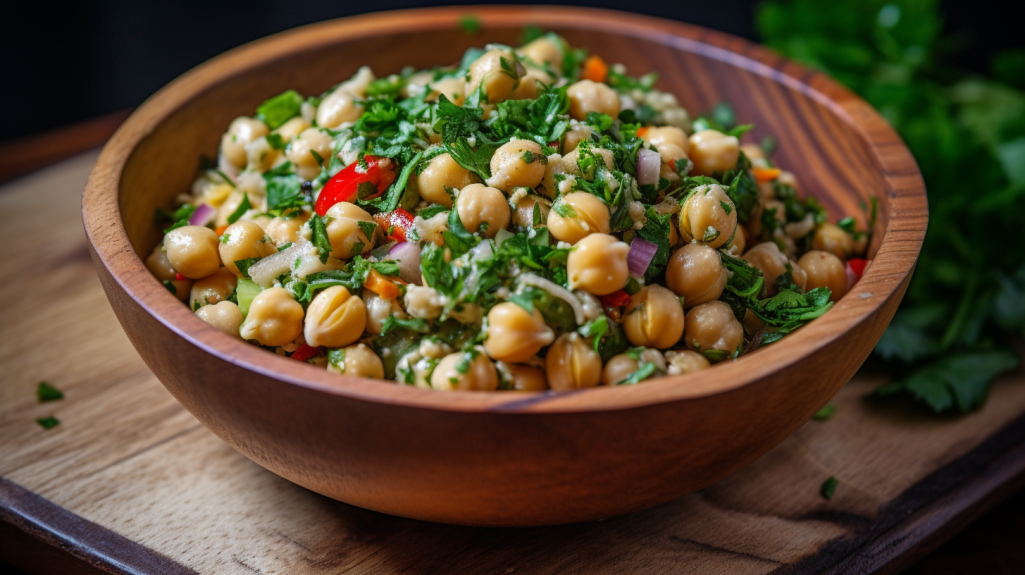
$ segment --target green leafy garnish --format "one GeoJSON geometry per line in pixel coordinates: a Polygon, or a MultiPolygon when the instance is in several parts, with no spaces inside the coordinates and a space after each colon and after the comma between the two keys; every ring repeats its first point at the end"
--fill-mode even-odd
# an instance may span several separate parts
{"type": "Polygon", "coordinates": [[[232,224],[238,221],[248,210],[252,209],[252,206],[249,200],[247,192],[246,194],[245,192],[243,198],[237,209],[230,214],[227,219],[228,223],[232,224]]]}
{"type": "Polygon", "coordinates": [[[58,389],[45,381],[43,381],[38,384],[36,392],[38,400],[41,403],[51,401],[59,400],[64,397],[63,393],[58,389]]]}
{"type": "Polygon", "coordinates": [[[820,492],[821,496],[827,500],[830,500],[834,494],[838,484],[838,480],[834,477],[830,476],[826,481],[824,481],[820,488],[820,492]]]}
{"type": "Polygon", "coordinates": [[[254,257],[235,261],[234,263],[242,275],[247,278],[249,277],[248,272],[249,268],[253,265],[260,261],[261,257],[254,257]]]}
{"type": "Polygon", "coordinates": [[[299,114],[303,100],[302,96],[293,90],[289,90],[264,102],[256,109],[256,118],[266,123],[271,130],[276,129],[293,117],[299,114]]]}
{"type": "Polygon", "coordinates": [[[48,430],[53,428],[60,424],[60,422],[57,418],[52,416],[50,416],[43,418],[37,418],[36,421],[43,429],[48,430]]]}
{"type": "Polygon", "coordinates": [[[813,415],[812,419],[819,421],[826,421],[830,419],[836,414],[837,408],[834,404],[826,404],[817,412],[813,415]]]}
{"type": "Polygon", "coordinates": [[[381,335],[384,335],[397,328],[401,328],[423,334],[427,334],[431,331],[430,326],[426,320],[422,318],[412,318],[404,319],[398,318],[393,315],[385,319],[382,326],[381,335]]]}
{"type": "Polygon", "coordinates": [[[479,33],[482,28],[482,24],[479,18],[473,15],[465,15],[459,19],[459,26],[463,33],[469,36],[473,36],[479,33]]]}
{"type": "Polygon", "coordinates": [[[311,242],[318,250],[319,259],[325,265],[332,249],[326,228],[325,220],[317,214],[313,214],[309,220],[309,224],[312,231],[311,242]]]}

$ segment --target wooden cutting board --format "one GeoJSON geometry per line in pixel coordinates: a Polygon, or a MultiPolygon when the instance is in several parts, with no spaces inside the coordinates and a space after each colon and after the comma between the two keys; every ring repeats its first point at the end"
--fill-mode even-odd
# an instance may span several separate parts
{"type": "Polygon", "coordinates": [[[407,571],[421,573],[786,573],[894,571],[906,566],[1024,483],[1025,471],[1025,377],[1018,373],[997,383],[985,407],[967,416],[934,417],[911,405],[866,398],[886,374],[865,368],[836,397],[837,415],[827,422],[811,421],[781,445],[736,474],[701,491],[647,511],[593,523],[537,529],[478,529],[431,524],[378,514],[330,500],[292,484],[248,461],[205,429],[169,395],[141,361],[118,325],[94,274],[80,223],[80,193],[96,153],[88,153],[0,187],[0,272],[0,510],[0,557],[23,568],[90,569],[120,573],[330,573],[407,571]],[[65,399],[40,405],[34,391],[42,379],[64,390],[65,399]],[[821,483],[833,475],[839,481],[832,501],[819,496],[821,483]],[[52,415],[62,422],[45,431],[35,419],[52,415]]]}

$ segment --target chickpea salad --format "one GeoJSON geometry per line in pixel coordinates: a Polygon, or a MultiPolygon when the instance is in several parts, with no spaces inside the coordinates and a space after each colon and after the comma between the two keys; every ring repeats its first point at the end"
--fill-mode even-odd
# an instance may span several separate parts
{"type": "Polygon", "coordinates": [[[826,312],[861,275],[868,238],[851,216],[833,225],[815,199],[800,197],[794,175],[773,165],[764,147],[739,143],[750,125],[735,126],[729,106],[721,105],[712,115],[692,118],[672,95],[655,89],[657,74],[634,77],[552,34],[538,34],[519,49],[497,44],[468,50],[458,65],[377,77],[368,66],[320,96],[305,97],[291,90],[263,102],[252,117],[235,118],[221,139],[217,160],[205,160],[195,181],[174,212],[158,210],[165,236],[145,261],[149,270],[199,317],[220,331],[285,356],[341,374],[383,379],[438,390],[565,390],[602,385],[623,385],[704,369],[774,342],[826,312]]]}

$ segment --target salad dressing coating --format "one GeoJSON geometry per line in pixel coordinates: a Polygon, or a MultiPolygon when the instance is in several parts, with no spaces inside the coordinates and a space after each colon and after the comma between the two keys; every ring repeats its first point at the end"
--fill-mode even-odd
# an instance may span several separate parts
{"type": "Polygon", "coordinates": [[[799,195],[795,176],[772,164],[770,151],[741,141],[751,125],[736,126],[725,103],[710,116],[692,117],[672,95],[657,90],[654,72],[636,78],[552,34],[541,34],[519,48],[495,44],[469,50],[457,65],[378,76],[367,66],[318,97],[287,91],[265,101],[253,115],[233,119],[220,139],[219,158],[200,170],[182,205],[164,215],[164,238],[144,262],[155,278],[213,328],[274,352],[345,376],[368,377],[442,391],[565,391],[597,386],[633,385],[663,376],[694,373],[775,342],[827,311],[860,275],[874,215],[832,223],[814,198],[799,195]]]}

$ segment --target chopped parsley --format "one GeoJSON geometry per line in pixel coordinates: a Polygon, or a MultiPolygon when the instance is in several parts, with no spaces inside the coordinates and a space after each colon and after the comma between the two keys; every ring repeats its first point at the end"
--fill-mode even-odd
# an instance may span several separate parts
{"type": "Polygon", "coordinates": [[[256,109],[256,118],[266,123],[271,130],[276,129],[293,117],[299,114],[303,99],[299,93],[293,90],[289,90],[264,102],[256,109]]]}
{"type": "Polygon", "coordinates": [[[233,224],[239,220],[248,210],[253,209],[247,193],[244,193],[243,198],[237,209],[232,212],[228,217],[227,220],[229,224],[233,224]]]}
{"type": "Polygon", "coordinates": [[[41,426],[44,430],[48,430],[53,428],[60,424],[60,422],[55,416],[49,416],[44,418],[37,418],[36,420],[37,424],[41,426]]]}
{"type": "Polygon", "coordinates": [[[61,391],[46,381],[41,381],[37,387],[36,394],[39,402],[41,403],[63,399],[64,395],[61,391]]]}
{"type": "Polygon", "coordinates": [[[838,480],[832,476],[825,480],[822,484],[820,488],[820,494],[823,498],[827,500],[831,500],[835,493],[838,484],[838,480]]]}

